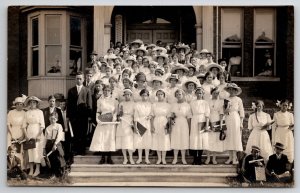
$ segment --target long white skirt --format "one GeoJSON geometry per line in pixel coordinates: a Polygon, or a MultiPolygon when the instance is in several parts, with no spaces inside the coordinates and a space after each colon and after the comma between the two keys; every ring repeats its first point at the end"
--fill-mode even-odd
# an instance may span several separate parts
{"type": "Polygon", "coordinates": [[[143,136],[141,136],[138,134],[134,133],[133,140],[134,138],[134,149],[151,149],[152,147],[152,135],[150,129],[150,120],[145,120],[147,119],[143,118],[141,119],[140,119],[139,123],[143,125],[143,126],[147,128],[147,129],[143,136]]]}
{"type": "Polygon", "coordinates": [[[116,133],[116,149],[121,149],[134,150],[133,140],[134,142],[133,135],[133,131],[130,124],[128,123],[132,123],[132,118],[127,116],[122,117],[127,121],[121,120],[121,123],[118,125],[116,133]]]}
{"type": "Polygon", "coordinates": [[[275,131],[274,143],[279,142],[283,144],[285,149],[284,148],[283,154],[286,154],[288,158],[289,162],[293,162],[294,160],[294,139],[293,132],[287,127],[282,127],[278,126],[275,131]]]}
{"type": "Polygon", "coordinates": [[[251,133],[248,139],[245,152],[246,154],[250,154],[251,152],[251,148],[253,145],[259,147],[261,151],[261,156],[266,160],[268,160],[269,156],[273,154],[273,150],[268,132],[266,130],[262,130],[259,128],[254,128],[251,133]]]}
{"type": "Polygon", "coordinates": [[[115,137],[116,130],[115,125],[102,125],[98,124],[94,133],[90,147],[89,151],[95,151],[93,152],[101,151],[105,151],[103,152],[110,151],[116,151],[115,142],[116,142],[115,137]]]}
{"type": "Polygon", "coordinates": [[[243,151],[241,135],[240,122],[240,117],[238,113],[239,112],[230,112],[230,114],[225,116],[225,122],[227,129],[226,133],[226,137],[224,141],[224,150],[227,151],[225,150],[243,151]]]}
{"type": "Polygon", "coordinates": [[[165,133],[165,127],[167,123],[168,119],[164,116],[157,116],[159,117],[155,117],[154,122],[155,133],[153,134],[152,135],[152,150],[161,151],[167,151],[171,149],[170,146],[170,135],[165,133]]]}
{"type": "Polygon", "coordinates": [[[184,150],[189,149],[189,129],[187,119],[184,117],[179,117],[179,116],[175,119],[175,123],[172,128],[171,135],[171,149],[178,150],[184,150]]]}
{"type": "MultiPolygon", "coordinates": [[[[28,162],[31,163],[31,162],[36,163],[41,163],[41,159],[43,155],[43,149],[44,145],[43,140],[44,140],[43,133],[41,139],[41,140],[36,142],[36,148],[26,150],[28,151],[28,162]]],[[[35,138],[39,132],[40,130],[40,124],[29,124],[27,128],[27,136],[30,138],[35,138]]]]}

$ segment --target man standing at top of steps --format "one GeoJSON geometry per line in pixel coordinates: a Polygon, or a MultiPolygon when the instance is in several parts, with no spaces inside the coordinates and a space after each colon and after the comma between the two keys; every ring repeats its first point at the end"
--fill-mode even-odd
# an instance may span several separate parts
{"type": "Polygon", "coordinates": [[[84,74],[81,72],[77,72],[76,77],[76,86],[72,87],[68,92],[67,113],[67,120],[73,131],[73,151],[75,155],[85,155],[85,151],[87,134],[88,122],[91,118],[92,101],[91,96],[89,89],[83,86],[84,78],[84,74]]]}

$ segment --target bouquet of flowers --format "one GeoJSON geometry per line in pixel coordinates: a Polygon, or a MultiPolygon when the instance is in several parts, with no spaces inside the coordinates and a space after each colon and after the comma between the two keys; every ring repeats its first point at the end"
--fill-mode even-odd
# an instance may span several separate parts
{"type": "Polygon", "coordinates": [[[175,113],[172,113],[168,120],[168,121],[165,127],[166,133],[166,134],[170,134],[172,129],[172,127],[175,123],[176,116],[175,113]]]}

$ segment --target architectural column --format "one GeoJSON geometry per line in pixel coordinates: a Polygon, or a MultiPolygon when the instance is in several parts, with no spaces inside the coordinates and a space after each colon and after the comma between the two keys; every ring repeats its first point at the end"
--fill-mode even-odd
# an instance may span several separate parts
{"type": "Polygon", "coordinates": [[[104,32],[103,36],[104,40],[103,49],[104,49],[104,53],[105,55],[107,51],[110,46],[111,34],[111,29],[112,25],[110,23],[106,24],[108,23],[104,24],[104,32]]]}
{"type": "Polygon", "coordinates": [[[122,15],[116,15],[115,18],[115,42],[123,42],[123,37],[122,35],[123,31],[123,19],[122,15]]]}
{"type": "Polygon", "coordinates": [[[94,49],[99,55],[103,55],[105,53],[103,48],[104,44],[104,40],[103,36],[104,32],[104,7],[102,6],[95,6],[94,9],[94,45],[94,49]]]}
{"type": "Polygon", "coordinates": [[[203,30],[201,24],[197,24],[195,25],[196,31],[196,47],[199,52],[202,48],[202,42],[203,30]]]}
{"type": "Polygon", "coordinates": [[[213,23],[214,25],[213,18],[213,6],[203,6],[203,12],[202,10],[203,17],[202,24],[203,22],[202,28],[203,26],[203,43],[202,48],[203,48],[207,49],[213,53],[214,53],[213,46],[214,38],[213,23]]]}

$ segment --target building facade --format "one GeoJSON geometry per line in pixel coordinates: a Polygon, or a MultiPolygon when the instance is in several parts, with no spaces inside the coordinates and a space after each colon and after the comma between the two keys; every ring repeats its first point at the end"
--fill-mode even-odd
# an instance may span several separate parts
{"type": "Polygon", "coordinates": [[[15,97],[21,94],[32,95],[45,99],[52,93],[61,93],[65,95],[70,87],[74,86],[73,68],[84,69],[89,59],[89,53],[94,50],[100,55],[104,55],[112,42],[128,43],[136,39],[141,39],[146,43],[154,43],[160,39],[165,45],[180,41],[188,44],[195,43],[198,51],[205,48],[212,52],[216,61],[220,58],[225,58],[232,63],[233,73],[233,81],[243,88],[242,97],[276,99],[284,97],[293,98],[294,94],[294,10],[292,6],[260,7],[229,6],[104,6],[22,6],[20,7],[9,7],[8,12],[8,107],[15,97]],[[268,64],[269,74],[261,76],[265,69],[268,58],[268,64]]]}

